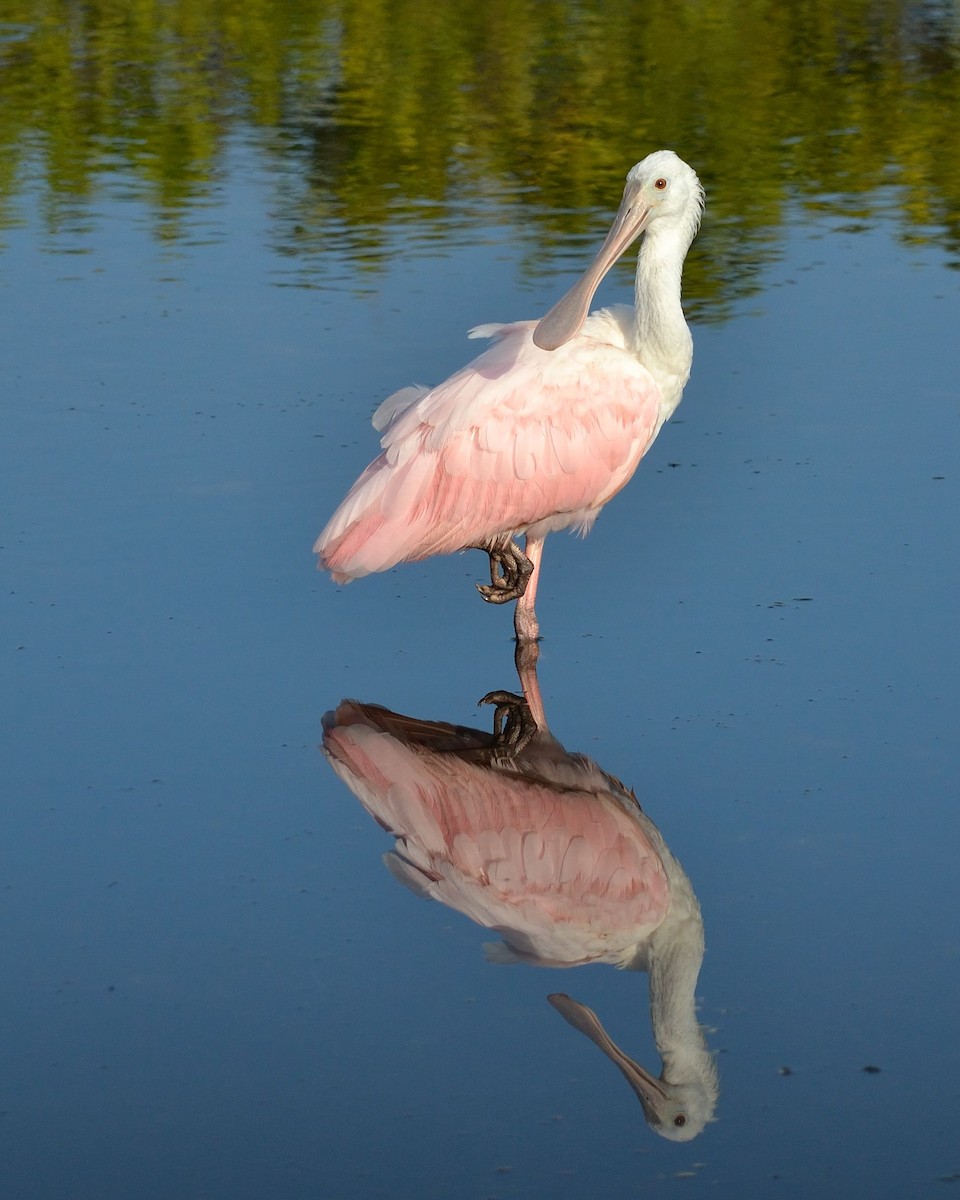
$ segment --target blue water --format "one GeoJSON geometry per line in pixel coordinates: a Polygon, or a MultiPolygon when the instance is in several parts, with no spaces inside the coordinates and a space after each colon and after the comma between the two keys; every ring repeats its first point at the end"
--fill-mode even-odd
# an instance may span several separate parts
{"type": "MultiPolygon", "coordinates": [[[[548,1007],[546,994],[563,989],[595,1008],[626,1051],[654,1066],[645,976],[594,966],[561,974],[485,962],[486,931],[399,888],[380,862],[391,843],[332,774],[319,749],[322,714],[350,695],[417,715],[488,728],[482,693],[515,685],[509,612],[481,604],[472,585],[486,570],[477,553],[414,565],[340,589],[312,569],[311,540],[377,444],[368,417],[391,389],[440,379],[473,352],[468,326],[544,312],[568,275],[530,272],[530,235],[479,203],[469,220],[402,223],[372,276],[336,241],[319,263],[291,264],[270,232],[270,175],[251,151],[236,146],[225,187],[173,246],[157,241],[149,209],[119,183],[74,231],[47,233],[27,192],[0,259],[3,298],[2,579],[3,928],[0,1194],[14,1198],[585,1197],[678,1188],[709,1196],[937,1197],[960,1170],[958,1143],[958,725],[956,517],[960,476],[960,279],[934,247],[906,248],[883,218],[858,232],[798,209],[755,296],[724,322],[696,325],[694,375],[676,417],[588,539],[549,538],[538,607],[544,632],[539,675],[552,732],[631,786],[689,875],[703,909],[707,948],[697,994],[722,1081],[717,1121],[684,1147],[658,1140],[617,1071],[548,1007]]],[[[608,280],[603,299],[625,299],[623,275],[608,280]]],[[[691,255],[711,255],[709,218],[691,255]]]]}

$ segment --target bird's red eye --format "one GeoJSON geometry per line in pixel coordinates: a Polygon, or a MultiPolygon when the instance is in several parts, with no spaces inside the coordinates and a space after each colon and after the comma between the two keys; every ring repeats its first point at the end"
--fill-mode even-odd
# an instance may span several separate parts
{"type": "Polygon", "coordinates": [[[654,185],[656,189],[660,190],[664,190],[667,186],[667,179],[661,177],[656,180],[654,185]]]}
{"type": "Polygon", "coordinates": [[[676,1127],[683,1127],[686,1123],[686,1118],[685,1114],[681,1113],[675,1116],[673,1122],[676,1127]]]}

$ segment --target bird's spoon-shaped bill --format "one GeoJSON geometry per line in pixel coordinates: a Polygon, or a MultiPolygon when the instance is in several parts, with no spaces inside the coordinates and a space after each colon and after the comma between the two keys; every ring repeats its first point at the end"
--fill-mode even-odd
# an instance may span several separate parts
{"type": "Polygon", "coordinates": [[[638,187],[631,182],[627,184],[621,204],[610,230],[593,261],[585,273],[539,322],[533,334],[533,343],[545,350],[554,351],[577,335],[587,316],[592,299],[604,276],[645,228],[650,215],[650,207],[637,195],[638,187]]]}

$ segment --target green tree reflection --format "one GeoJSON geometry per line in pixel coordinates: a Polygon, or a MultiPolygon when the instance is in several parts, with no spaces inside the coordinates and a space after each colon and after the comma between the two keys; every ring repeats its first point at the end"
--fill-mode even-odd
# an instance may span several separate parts
{"type": "Polygon", "coordinates": [[[46,227],[54,232],[80,221],[99,195],[119,186],[142,196],[154,214],[157,236],[177,241],[192,207],[206,201],[231,167],[231,147],[250,146],[267,161],[275,189],[275,244],[294,259],[310,260],[333,241],[374,266],[398,225],[470,218],[492,196],[487,220],[521,220],[540,249],[595,227],[590,209],[614,207],[626,168],[653,147],[671,145],[699,168],[710,194],[711,262],[691,260],[688,293],[711,306],[744,291],[791,204],[817,205],[861,221],[883,208],[898,215],[903,237],[960,248],[960,30],[952,5],[895,0],[649,0],[636,5],[617,0],[460,0],[85,0],[6,0],[0,20],[0,225],[16,221],[21,197],[40,195],[46,227]]]}

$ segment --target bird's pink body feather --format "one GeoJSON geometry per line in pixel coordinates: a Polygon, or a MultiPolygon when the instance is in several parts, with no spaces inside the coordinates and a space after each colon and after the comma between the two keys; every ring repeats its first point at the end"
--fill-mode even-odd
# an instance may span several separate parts
{"type": "Polygon", "coordinates": [[[383,452],[360,476],[319,537],[314,549],[335,580],[344,582],[409,561],[499,541],[524,531],[536,538],[562,528],[589,529],[602,506],[625,485],[658,432],[664,416],[660,390],[650,373],[626,347],[624,328],[616,311],[602,310],[589,318],[578,336],[555,351],[543,351],[531,340],[536,321],[479,328],[473,335],[494,337],[494,345],[438,386],[428,391],[411,390],[385,402],[379,413],[383,452]]]}

